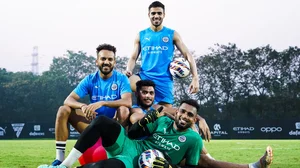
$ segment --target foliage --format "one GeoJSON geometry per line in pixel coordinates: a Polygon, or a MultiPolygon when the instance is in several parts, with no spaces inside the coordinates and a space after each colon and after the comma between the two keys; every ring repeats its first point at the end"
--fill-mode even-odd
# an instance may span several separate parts
{"type": "MultiPolygon", "coordinates": [[[[280,52],[273,49],[269,45],[243,51],[234,44],[229,43],[228,45],[215,44],[214,48],[210,48],[210,53],[202,56],[198,56],[191,52],[195,59],[199,77],[200,91],[196,94],[191,95],[186,91],[191,81],[191,76],[181,79],[174,79],[174,97],[175,101],[174,106],[178,105],[181,99],[191,97],[198,100],[202,106],[200,113],[201,116],[211,119],[275,119],[299,117],[300,113],[300,49],[296,47],[291,47],[280,52]]],[[[18,122],[25,121],[29,122],[40,121],[54,121],[57,110],[67,96],[85,76],[96,71],[95,58],[81,51],[78,52],[68,51],[65,55],[61,57],[54,58],[49,71],[44,72],[41,76],[36,76],[29,72],[20,72],[12,73],[0,68],[0,111],[0,122],[18,122]]],[[[121,57],[117,56],[115,69],[119,71],[124,71],[128,61],[128,57],[121,57]]],[[[135,73],[139,71],[140,65],[138,61],[134,70],[135,73]]],[[[174,57],[183,57],[177,49],[176,50],[174,57]]]]}
{"type": "Polygon", "coordinates": [[[299,116],[300,112],[298,103],[299,101],[299,76],[300,50],[296,47],[292,47],[282,52],[277,52],[268,45],[243,52],[234,44],[222,45],[216,44],[216,49],[211,48],[211,53],[196,60],[199,74],[201,90],[197,96],[203,105],[203,114],[209,118],[218,119],[243,119],[247,118],[260,119],[279,119],[283,117],[288,118],[299,116]]]}

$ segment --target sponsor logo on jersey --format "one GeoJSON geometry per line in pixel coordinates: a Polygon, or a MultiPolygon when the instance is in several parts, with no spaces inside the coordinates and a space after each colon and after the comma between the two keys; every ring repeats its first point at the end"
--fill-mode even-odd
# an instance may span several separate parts
{"type": "Polygon", "coordinates": [[[25,124],[26,123],[12,123],[11,125],[13,129],[16,134],[17,139],[20,135],[22,131],[25,124]]]}
{"type": "Polygon", "coordinates": [[[111,89],[113,90],[117,90],[118,87],[117,84],[112,84],[111,89]]]}
{"type": "Polygon", "coordinates": [[[156,140],[155,143],[161,147],[167,150],[169,150],[173,149],[177,151],[181,150],[180,149],[180,146],[175,143],[170,141],[159,135],[155,133],[152,135],[155,140],[156,140]]]}
{"type": "Polygon", "coordinates": [[[144,51],[148,53],[149,54],[161,54],[163,50],[164,51],[167,51],[168,49],[168,47],[166,46],[145,46],[141,49],[144,51]]]}
{"type": "Polygon", "coordinates": [[[110,95],[102,96],[98,95],[100,96],[92,96],[92,98],[91,99],[95,101],[101,101],[105,100],[105,101],[109,100],[113,100],[117,99],[117,95],[110,95]]]}

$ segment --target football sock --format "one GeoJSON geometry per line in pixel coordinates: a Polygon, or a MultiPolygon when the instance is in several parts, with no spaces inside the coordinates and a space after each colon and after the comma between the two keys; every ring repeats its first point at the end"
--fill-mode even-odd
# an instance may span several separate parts
{"type": "Polygon", "coordinates": [[[62,161],[64,160],[65,155],[66,141],[56,141],[56,159],[62,161]]]}
{"type": "Polygon", "coordinates": [[[61,165],[63,165],[67,167],[71,167],[78,159],[82,154],[82,153],[75,148],[72,148],[71,152],[69,154],[65,160],[63,161],[61,165]]]}

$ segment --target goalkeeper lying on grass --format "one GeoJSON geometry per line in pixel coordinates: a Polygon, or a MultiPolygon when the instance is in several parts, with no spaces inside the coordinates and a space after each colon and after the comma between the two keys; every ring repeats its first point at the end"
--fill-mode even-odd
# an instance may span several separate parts
{"type": "MultiPolygon", "coordinates": [[[[201,136],[189,128],[195,123],[197,113],[199,106],[196,100],[189,99],[182,101],[180,106],[176,112],[175,121],[165,116],[159,117],[159,113],[162,109],[154,110],[150,112],[138,122],[133,125],[130,129],[127,138],[124,128],[114,121],[104,116],[99,117],[92,122],[81,135],[68,156],[60,166],[52,166],[42,165],[38,168],[62,168],[71,167],[83,153],[97,141],[101,136],[103,145],[107,152],[109,159],[81,166],[81,167],[85,168],[113,167],[126,168],[138,167],[137,159],[142,152],[148,149],[157,149],[166,153],[172,159],[169,161],[159,158],[155,161],[153,167],[162,168],[179,167],[180,162],[185,158],[185,164],[181,167],[201,167],[202,161],[209,159],[208,165],[204,165],[202,166],[217,167],[247,167],[250,165],[240,165],[216,161],[204,156],[200,155],[203,146],[201,136]],[[141,141],[135,140],[131,140],[143,136],[148,136],[145,140],[141,141]]],[[[272,162],[272,151],[270,147],[269,149],[261,160],[261,162],[254,163],[249,167],[266,167],[272,162]]]]}

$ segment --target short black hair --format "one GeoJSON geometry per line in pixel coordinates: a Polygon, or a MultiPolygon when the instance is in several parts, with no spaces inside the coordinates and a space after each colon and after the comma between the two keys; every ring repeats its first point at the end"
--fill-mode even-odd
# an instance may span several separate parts
{"type": "Polygon", "coordinates": [[[186,99],[182,101],[181,100],[180,106],[184,103],[185,103],[194,107],[197,109],[197,114],[199,112],[200,108],[200,106],[196,100],[192,99],[186,99]]]}
{"type": "Polygon", "coordinates": [[[155,83],[151,80],[141,80],[137,82],[136,83],[136,92],[139,92],[143,86],[152,86],[155,90],[155,83]]]}
{"type": "Polygon", "coordinates": [[[97,52],[97,57],[98,55],[101,50],[106,50],[111,51],[115,54],[113,55],[116,55],[116,47],[113,46],[109,44],[103,43],[105,44],[101,44],[96,48],[97,52]]]}
{"type": "Polygon", "coordinates": [[[151,3],[148,8],[148,10],[149,12],[151,8],[161,7],[163,10],[164,11],[165,11],[165,7],[164,4],[163,4],[159,1],[155,1],[151,3]]]}

